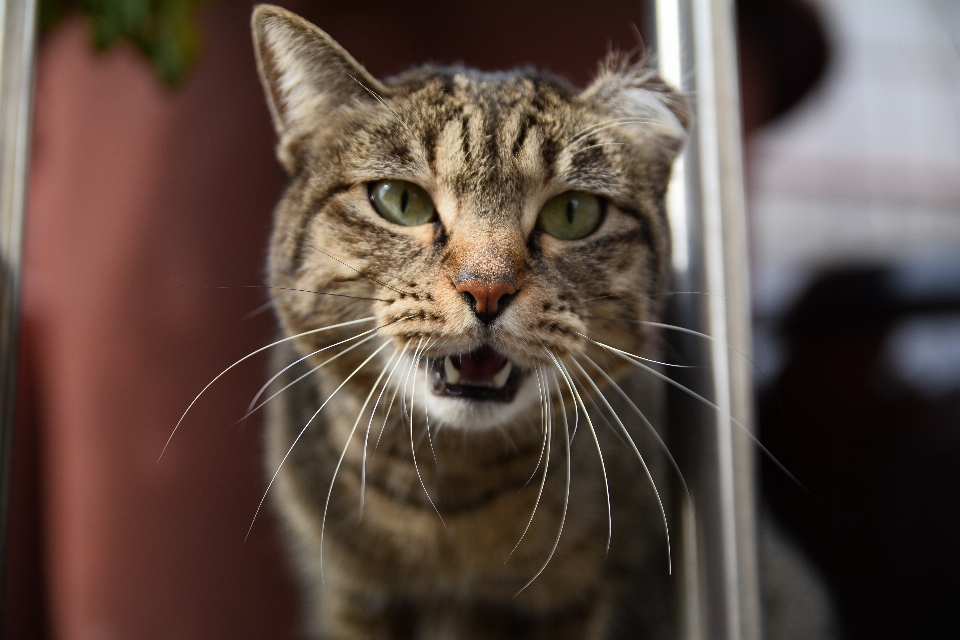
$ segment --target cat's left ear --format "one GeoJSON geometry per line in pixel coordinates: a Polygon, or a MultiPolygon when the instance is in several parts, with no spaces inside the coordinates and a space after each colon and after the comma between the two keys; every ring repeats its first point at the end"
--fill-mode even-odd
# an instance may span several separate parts
{"type": "Polygon", "coordinates": [[[627,57],[614,53],[601,63],[597,77],[576,99],[585,102],[590,102],[624,120],[625,124],[632,122],[650,125],[645,127],[629,127],[624,130],[656,136],[662,148],[674,156],[682,150],[691,122],[691,115],[685,99],[662,81],[655,71],[642,60],[638,62],[630,62],[627,57]]]}
{"type": "Polygon", "coordinates": [[[260,5],[253,11],[252,26],[258,68],[276,131],[280,139],[278,153],[280,161],[291,174],[299,163],[299,143],[305,136],[327,124],[337,111],[360,102],[371,102],[378,96],[385,96],[390,91],[368,72],[333,39],[314,25],[293,13],[274,5],[260,5]]]}

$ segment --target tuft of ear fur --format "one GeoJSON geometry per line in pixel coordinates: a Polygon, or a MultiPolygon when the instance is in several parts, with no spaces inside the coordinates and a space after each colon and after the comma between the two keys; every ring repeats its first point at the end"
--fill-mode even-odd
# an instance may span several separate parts
{"type": "Polygon", "coordinates": [[[577,97],[581,100],[598,102],[626,120],[640,121],[653,126],[653,133],[664,141],[674,154],[679,153],[685,143],[691,120],[690,112],[685,100],[661,79],[646,57],[634,61],[631,55],[611,51],[600,64],[597,75],[592,83],[577,97]]]}
{"type": "Polygon", "coordinates": [[[279,140],[278,159],[291,175],[299,164],[299,142],[340,109],[361,101],[372,101],[388,93],[388,89],[368,72],[333,39],[314,25],[285,9],[270,4],[255,7],[252,18],[252,28],[259,73],[279,140]]]}

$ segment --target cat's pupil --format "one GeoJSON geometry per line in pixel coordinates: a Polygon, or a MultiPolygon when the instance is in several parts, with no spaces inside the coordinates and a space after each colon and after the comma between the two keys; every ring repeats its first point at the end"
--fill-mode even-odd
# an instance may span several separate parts
{"type": "Polygon", "coordinates": [[[566,216],[570,224],[572,224],[574,218],[575,200],[571,199],[567,201],[566,210],[566,216]]]}
{"type": "Polygon", "coordinates": [[[409,191],[406,189],[404,189],[402,194],[400,203],[402,212],[406,214],[409,203],[409,191]]]}

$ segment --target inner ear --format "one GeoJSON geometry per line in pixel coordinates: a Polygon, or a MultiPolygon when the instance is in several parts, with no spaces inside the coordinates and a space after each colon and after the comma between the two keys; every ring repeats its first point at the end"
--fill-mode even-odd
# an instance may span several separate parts
{"type": "Polygon", "coordinates": [[[632,61],[629,56],[612,52],[600,65],[596,79],[576,98],[582,102],[600,105],[619,116],[648,124],[648,132],[658,137],[677,153],[685,142],[690,123],[689,109],[682,96],[665,84],[654,69],[643,59],[632,61]]]}
{"type": "Polygon", "coordinates": [[[274,124],[282,144],[300,136],[321,124],[337,110],[358,102],[372,102],[387,95],[389,90],[373,76],[332,38],[314,25],[287,10],[271,5],[259,5],[253,12],[252,27],[259,73],[267,98],[274,124]]]}

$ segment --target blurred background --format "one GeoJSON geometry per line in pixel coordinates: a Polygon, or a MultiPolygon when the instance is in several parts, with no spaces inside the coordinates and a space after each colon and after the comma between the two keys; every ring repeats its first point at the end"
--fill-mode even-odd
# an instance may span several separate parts
{"type": "MultiPolygon", "coordinates": [[[[273,157],[273,134],[256,75],[249,35],[250,1],[92,0],[42,3],[44,28],[38,59],[24,282],[23,317],[3,637],[21,639],[298,638],[297,600],[269,513],[261,514],[245,544],[244,536],[263,489],[258,421],[234,425],[263,379],[264,360],[234,371],[194,408],[158,464],[157,458],[180,414],[200,389],[230,363],[271,340],[274,324],[261,283],[272,209],[284,183],[273,157]]],[[[960,638],[960,293],[960,3],[943,0],[742,0],[738,5],[751,234],[759,428],[763,442],[805,485],[801,490],[768,464],[762,466],[762,491],[773,515],[810,554],[834,592],[846,638],[960,638]]],[[[632,49],[648,27],[649,9],[636,0],[443,2],[436,1],[324,3],[302,0],[283,4],[318,24],[378,76],[429,61],[497,69],[532,63],[583,85],[609,47],[632,49]]]]}
{"type": "Polygon", "coordinates": [[[748,139],[755,353],[764,375],[758,376],[760,438],[809,490],[799,489],[768,461],[763,464],[763,489],[772,511],[817,561],[835,592],[848,638],[960,638],[960,344],[960,3],[935,0],[875,1],[825,0],[815,5],[829,44],[830,61],[817,87],[790,112],[754,132],[748,139]]]}

